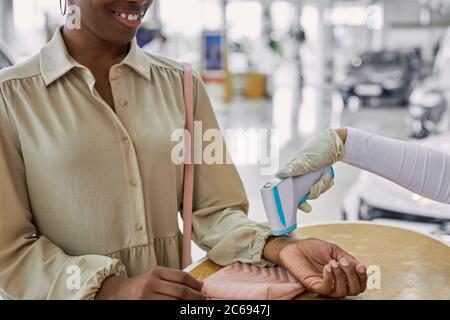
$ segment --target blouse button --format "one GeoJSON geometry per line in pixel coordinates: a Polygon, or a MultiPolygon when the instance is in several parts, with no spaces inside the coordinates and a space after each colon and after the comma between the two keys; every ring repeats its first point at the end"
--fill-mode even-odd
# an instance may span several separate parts
{"type": "Polygon", "coordinates": [[[124,137],[126,138],[123,138],[123,142],[126,144],[130,144],[130,139],[128,137],[124,137]]]}
{"type": "Polygon", "coordinates": [[[136,187],[137,185],[137,181],[135,180],[131,180],[130,182],[131,186],[136,187]]]}
{"type": "Polygon", "coordinates": [[[137,223],[136,226],[135,225],[137,231],[142,231],[143,229],[143,227],[141,223],[137,223]]]}
{"type": "Polygon", "coordinates": [[[126,107],[128,105],[128,101],[124,99],[121,99],[120,102],[119,102],[122,107],[126,107]]]}

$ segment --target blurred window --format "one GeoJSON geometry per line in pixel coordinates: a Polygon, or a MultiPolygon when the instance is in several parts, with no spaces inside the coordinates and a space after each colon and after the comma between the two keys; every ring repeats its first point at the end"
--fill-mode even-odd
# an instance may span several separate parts
{"type": "Polygon", "coordinates": [[[177,34],[182,34],[188,36],[197,36],[201,34],[203,30],[220,30],[222,27],[221,1],[217,0],[191,0],[187,1],[173,0],[159,0],[160,12],[160,18],[165,30],[166,34],[170,35],[177,34]]]}
{"type": "Polygon", "coordinates": [[[25,1],[21,0],[14,0],[13,4],[14,20],[15,27],[17,30],[44,29],[49,19],[55,20],[63,24],[64,20],[60,12],[59,3],[57,0],[29,0],[25,1]]]}
{"type": "Polygon", "coordinates": [[[59,1],[55,0],[13,0],[14,36],[14,40],[9,44],[17,54],[19,60],[38,52],[41,47],[48,41],[56,26],[65,21],[60,12],[59,1]]]}
{"type": "Polygon", "coordinates": [[[338,6],[331,9],[329,18],[332,24],[336,26],[361,26],[366,24],[366,20],[367,16],[366,7],[358,6],[338,6]]]}
{"type": "Polygon", "coordinates": [[[230,40],[239,40],[245,38],[252,40],[260,38],[262,35],[262,7],[260,1],[249,1],[241,2],[235,1],[237,2],[230,2],[227,6],[226,15],[228,26],[228,35],[230,40]]]}
{"type": "Polygon", "coordinates": [[[160,7],[160,17],[166,33],[169,35],[174,34],[178,34],[193,35],[200,34],[202,29],[201,18],[202,0],[196,0],[182,1],[176,0],[163,0],[159,1],[160,7]]]}
{"type": "Polygon", "coordinates": [[[290,2],[286,1],[276,1],[271,4],[271,15],[273,27],[273,30],[277,33],[281,34],[285,34],[291,31],[292,25],[295,18],[295,14],[296,10],[295,5],[290,2]]]}
{"type": "Polygon", "coordinates": [[[364,26],[372,30],[382,29],[384,23],[383,16],[383,9],[380,5],[360,6],[343,5],[339,6],[338,5],[329,10],[329,18],[332,25],[337,26],[364,26]]]}

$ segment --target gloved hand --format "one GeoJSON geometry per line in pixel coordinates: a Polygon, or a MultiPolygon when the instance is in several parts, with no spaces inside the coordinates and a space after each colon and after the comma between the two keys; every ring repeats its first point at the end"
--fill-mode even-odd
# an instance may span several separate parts
{"type": "MultiPolygon", "coordinates": [[[[338,161],[342,161],[344,154],[344,143],[336,131],[330,128],[323,134],[310,143],[294,158],[283,168],[277,172],[276,177],[282,179],[289,177],[301,175],[319,170],[327,165],[331,165],[338,161]]],[[[321,194],[325,192],[333,186],[334,182],[330,174],[326,172],[321,178],[311,189],[307,199],[317,199],[321,194]]],[[[312,208],[310,204],[306,202],[299,205],[299,209],[308,213],[312,211],[312,208]]]]}

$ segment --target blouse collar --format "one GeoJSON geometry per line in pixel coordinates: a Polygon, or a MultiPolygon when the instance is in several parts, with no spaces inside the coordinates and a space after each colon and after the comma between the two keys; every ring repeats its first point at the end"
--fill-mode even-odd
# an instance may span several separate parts
{"type": "MultiPolygon", "coordinates": [[[[61,26],[56,31],[49,43],[41,49],[40,58],[40,65],[43,78],[46,85],[46,87],[67,73],[74,68],[85,68],[71,57],[68,51],[61,33],[63,26],[61,26]]],[[[150,60],[144,51],[138,46],[135,37],[130,44],[130,49],[126,57],[119,65],[126,65],[148,81],[150,81],[150,60]]]]}

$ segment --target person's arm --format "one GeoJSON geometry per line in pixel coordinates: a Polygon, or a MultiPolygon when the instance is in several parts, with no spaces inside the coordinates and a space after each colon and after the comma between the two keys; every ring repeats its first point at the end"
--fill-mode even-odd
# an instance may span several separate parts
{"type": "MultiPolygon", "coordinates": [[[[319,169],[339,161],[343,161],[351,165],[386,178],[411,191],[433,200],[448,204],[450,203],[450,155],[437,151],[416,143],[392,139],[369,133],[353,128],[342,128],[337,130],[329,129],[322,135],[311,142],[295,157],[284,167],[278,171],[277,177],[284,178],[305,174],[319,169]]],[[[329,178],[325,176],[312,188],[308,198],[315,199],[328,190],[333,185],[329,178]]]]}
{"type": "Polygon", "coordinates": [[[14,125],[0,90],[0,237],[0,295],[7,299],[93,299],[104,279],[116,274],[122,276],[126,276],[125,270],[120,261],[97,255],[91,255],[72,257],[67,255],[43,235],[39,236],[35,227],[32,222],[33,218],[28,197],[25,169],[20,146],[17,129],[14,125]]]}
{"type": "Polygon", "coordinates": [[[450,204],[450,155],[429,148],[420,144],[392,139],[369,133],[353,128],[348,128],[345,140],[345,148],[343,161],[351,165],[384,177],[413,192],[430,199],[444,203],[450,204]]]}
{"type": "MultiPolygon", "coordinates": [[[[193,240],[203,249],[208,252],[208,258],[219,265],[225,266],[237,261],[265,265],[271,264],[263,258],[263,248],[271,233],[267,223],[260,223],[250,220],[247,215],[249,205],[243,185],[234,164],[225,164],[228,153],[221,134],[222,141],[204,141],[201,150],[208,154],[207,147],[211,142],[219,146],[217,152],[223,152],[218,158],[224,163],[216,163],[212,164],[204,163],[195,166],[193,212],[193,240]]],[[[201,122],[203,132],[195,132],[199,135],[203,135],[207,130],[214,129],[216,133],[220,133],[218,124],[209,98],[203,83],[196,74],[194,84],[196,89],[194,95],[195,102],[194,109],[194,119],[201,122]]]]}

